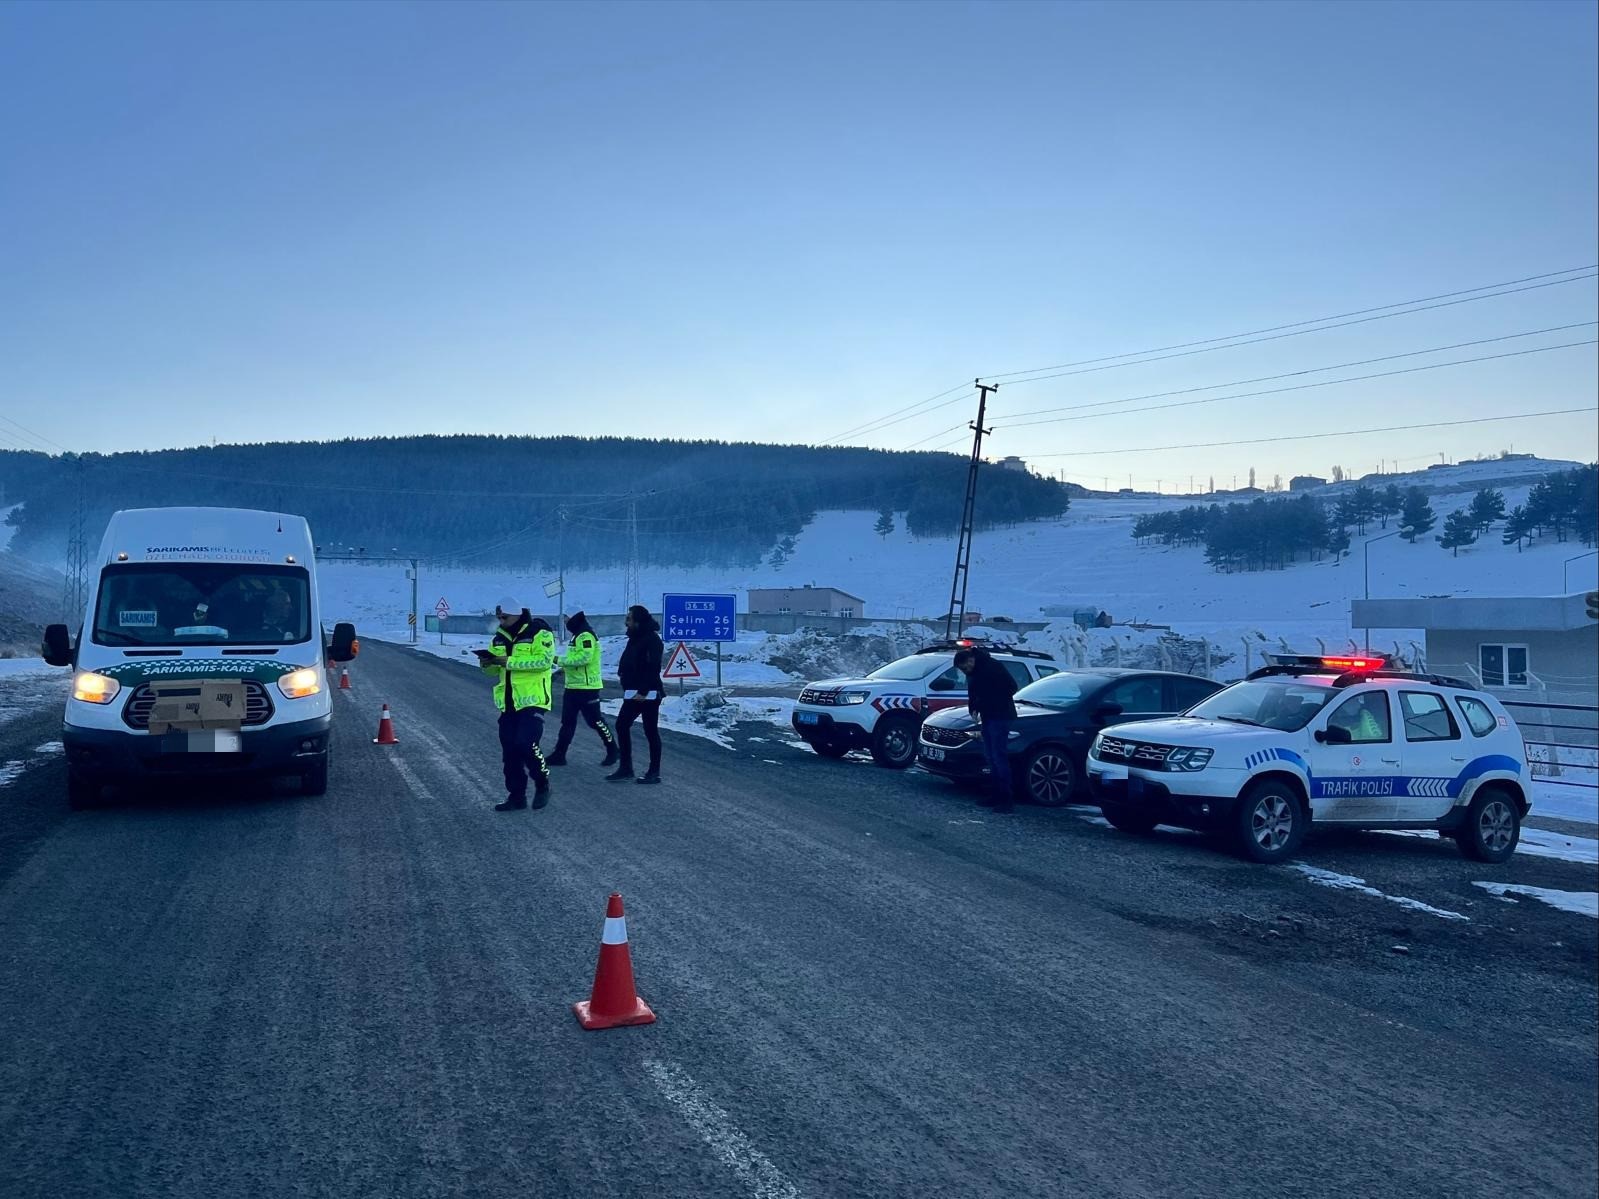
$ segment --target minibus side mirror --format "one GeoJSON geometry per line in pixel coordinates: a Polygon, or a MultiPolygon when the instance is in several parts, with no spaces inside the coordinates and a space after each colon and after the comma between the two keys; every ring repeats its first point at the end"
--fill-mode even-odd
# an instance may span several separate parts
{"type": "Polygon", "coordinates": [[[359,646],[354,625],[348,622],[341,622],[335,625],[329,656],[330,661],[341,663],[351,661],[358,655],[359,646]]]}
{"type": "Polygon", "coordinates": [[[48,665],[60,667],[68,667],[74,665],[74,654],[68,627],[64,624],[53,624],[46,627],[42,648],[42,656],[48,665]]]}

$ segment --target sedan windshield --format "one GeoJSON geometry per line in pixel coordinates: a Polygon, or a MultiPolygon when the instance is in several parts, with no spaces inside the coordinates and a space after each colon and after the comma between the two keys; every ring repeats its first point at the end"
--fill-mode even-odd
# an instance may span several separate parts
{"type": "Polygon", "coordinates": [[[1320,710],[1341,693],[1330,687],[1279,681],[1258,680],[1239,682],[1222,690],[1187,711],[1185,716],[1253,725],[1283,731],[1302,730],[1320,710]]]}
{"type": "Polygon", "coordinates": [[[303,643],[311,638],[308,575],[298,567],[207,563],[149,563],[109,567],[102,573],[92,639],[98,644],[120,646],[227,645],[286,645],[303,643]]]}
{"type": "Polygon", "coordinates": [[[1049,676],[1020,689],[1015,696],[1016,701],[1058,710],[1068,709],[1080,701],[1086,689],[1101,682],[1099,677],[1061,673],[1049,676]]]}
{"type": "Polygon", "coordinates": [[[868,675],[869,679],[893,681],[911,681],[923,679],[935,670],[947,666],[950,659],[929,655],[913,655],[885,665],[868,675]]]}

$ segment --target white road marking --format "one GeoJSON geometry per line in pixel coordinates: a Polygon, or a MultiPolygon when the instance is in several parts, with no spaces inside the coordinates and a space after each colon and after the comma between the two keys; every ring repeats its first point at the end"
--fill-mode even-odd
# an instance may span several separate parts
{"type": "Polygon", "coordinates": [[[432,802],[434,797],[430,790],[404,759],[397,756],[391,756],[390,760],[408,787],[417,797],[426,801],[432,802]]]}
{"type": "Polygon", "coordinates": [[[1469,921],[1469,917],[1459,913],[1434,907],[1421,901],[1405,897],[1389,895],[1370,885],[1360,878],[1295,863],[1290,868],[1303,874],[1316,884],[1336,889],[1350,890],[1389,901],[1407,909],[1426,913],[1443,919],[1469,921]]]}
{"type": "Polygon", "coordinates": [[[702,1138],[717,1157],[735,1173],[757,1199],[798,1199],[798,1192],[769,1159],[752,1145],[747,1137],[736,1127],[728,1113],[713,1102],[690,1076],[677,1067],[661,1061],[647,1060],[642,1064],[664,1096],[702,1138]]]}

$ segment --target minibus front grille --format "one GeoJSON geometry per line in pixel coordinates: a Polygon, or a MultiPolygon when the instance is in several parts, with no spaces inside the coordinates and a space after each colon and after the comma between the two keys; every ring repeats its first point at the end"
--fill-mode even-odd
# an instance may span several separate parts
{"type": "MultiPolygon", "coordinates": [[[[246,696],[245,715],[241,723],[243,727],[259,726],[269,721],[275,712],[270,695],[264,685],[254,680],[246,680],[244,684],[246,696]]],[[[123,707],[123,721],[134,730],[146,730],[149,725],[151,712],[156,700],[155,693],[147,682],[135,689],[123,707]]]]}

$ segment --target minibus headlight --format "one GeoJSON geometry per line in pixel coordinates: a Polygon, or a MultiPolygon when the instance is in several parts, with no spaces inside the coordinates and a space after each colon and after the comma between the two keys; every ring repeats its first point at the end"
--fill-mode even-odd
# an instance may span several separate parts
{"type": "Polygon", "coordinates": [[[81,672],[74,677],[73,698],[80,701],[100,705],[109,704],[119,693],[122,685],[116,680],[108,676],[92,672],[81,672]]]}
{"type": "Polygon", "coordinates": [[[322,685],[320,674],[315,668],[302,668],[284,675],[277,682],[278,688],[285,697],[291,699],[308,697],[321,691],[322,685]]]}

